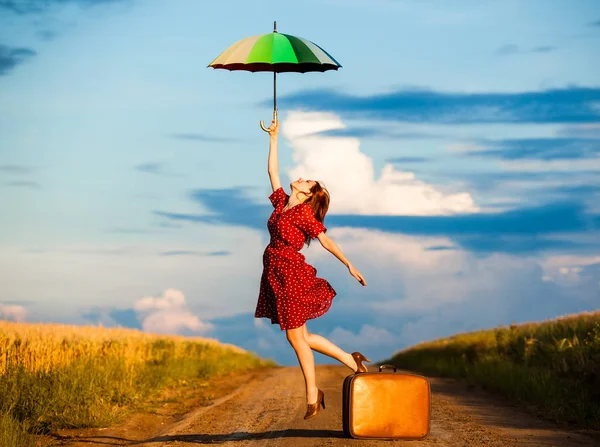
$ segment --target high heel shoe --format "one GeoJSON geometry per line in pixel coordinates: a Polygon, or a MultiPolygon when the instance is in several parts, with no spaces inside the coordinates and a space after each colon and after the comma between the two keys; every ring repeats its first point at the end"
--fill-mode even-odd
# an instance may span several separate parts
{"type": "Polygon", "coordinates": [[[320,406],[322,406],[324,410],[325,408],[324,393],[318,388],[318,394],[316,403],[311,404],[307,404],[307,410],[304,419],[307,420],[312,418],[318,414],[320,410],[320,406]]]}
{"type": "Polygon", "coordinates": [[[363,361],[370,362],[372,362],[371,361],[359,352],[353,352],[351,355],[355,361],[357,366],[357,370],[356,373],[361,373],[368,372],[367,368],[362,363],[363,361]]]}

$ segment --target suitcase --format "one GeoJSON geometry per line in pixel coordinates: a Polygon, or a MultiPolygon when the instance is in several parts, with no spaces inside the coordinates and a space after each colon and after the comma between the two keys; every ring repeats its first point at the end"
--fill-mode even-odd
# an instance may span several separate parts
{"type": "Polygon", "coordinates": [[[381,365],[378,372],[355,373],[346,377],[343,386],[343,430],[346,437],[362,439],[424,439],[430,432],[431,399],[430,383],[427,378],[420,375],[405,373],[396,373],[396,367],[392,365],[381,365]],[[393,373],[382,372],[384,368],[393,368],[393,373]]]}

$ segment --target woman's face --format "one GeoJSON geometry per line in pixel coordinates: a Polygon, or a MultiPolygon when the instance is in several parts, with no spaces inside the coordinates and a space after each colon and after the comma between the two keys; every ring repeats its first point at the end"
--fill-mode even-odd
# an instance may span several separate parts
{"type": "Polygon", "coordinates": [[[296,191],[305,193],[305,194],[309,195],[311,194],[310,190],[316,183],[316,181],[310,180],[305,180],[301,178],[298,178],[298,179],[290,184],[291,189],[296,191]]]}

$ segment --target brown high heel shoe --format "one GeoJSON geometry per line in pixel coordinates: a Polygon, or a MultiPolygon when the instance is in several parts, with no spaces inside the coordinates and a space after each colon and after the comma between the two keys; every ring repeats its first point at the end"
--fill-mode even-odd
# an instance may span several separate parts
{"type": "Polygon", "coordinates": [[[325,410],[324,394],[319,388],[318,391],[318,395],[316,403],[311,404],[307,404],[307,411],[304,417],[305,421],[312,418],[318,414],[320,410],[320,406],[322,406],[325,410]]]}
{"type": "Polygon", "coordinates": [[[357,370],[356,373],[361,373],[368,372],[367,368],[362,363],[363,361],[370,362],[372,362],[371,361],[359,352],[353,352],[351,355],[355,361],[357,366],[357,370]]]}

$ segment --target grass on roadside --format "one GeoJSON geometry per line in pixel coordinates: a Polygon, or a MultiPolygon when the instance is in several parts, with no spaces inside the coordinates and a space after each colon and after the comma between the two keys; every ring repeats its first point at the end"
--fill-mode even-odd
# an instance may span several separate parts
{"type": "Polygon", "coordinates": [[[0,446],[25,447],[30,445],[31,433],[45,433],[58,428],[75,428],[108,426],[121,420],[126,414],[166,388],[193,379],[208,379],[230,373],[274,365],[234,346],[221,344],[209,339],[154,335],[133,330],[0,322],[0,419],[1,429],[0,446]]]}
{"type": "Polygon", "coordinates": [[[600,429],[600,311],[577,314],[537,323],[530,323],[460,334],[447,338],[422,343],[398,352],[390,359],[383,362],[433,375],[463,378],[470,383],[483,385],[517,401],[535,405],[543,415],[561,422],[575,423],[584,427],[600,429]]]}

